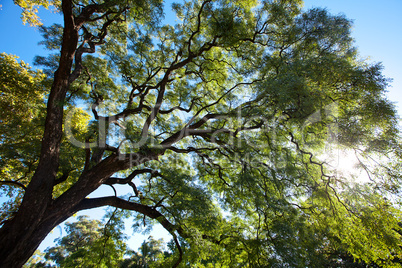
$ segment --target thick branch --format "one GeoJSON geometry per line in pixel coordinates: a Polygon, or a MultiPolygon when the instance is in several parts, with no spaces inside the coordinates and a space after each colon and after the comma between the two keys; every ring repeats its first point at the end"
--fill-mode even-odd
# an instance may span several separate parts
{"type": "Polygon", "coordinates": [[[152,207],[137,203],[135,203],[113,196],[108,197],[94,198],[89,199],[87,198],[83,200],[74,208],[74,212],[78,212],[78,211],[106,206],[112,206],[117,208],[135,211],[158,221],[169,233],[173,234],[177,230],[182,237],[184,234],[182,229],[168,221],[163,214],[162,215],[159,211],[152,207]]]}
{"type": "Polygon", "coordinates": [[[149,206],[144,205],[127,201],[123,199],[113,196],[96,198],[89,199],[85,199],[81,201],[81,203],[76,206],[74,210],[77,211],[105,206],[114,206],[112,207],[123,209],[135,211],[156,220],[172,235],[176,245],[179,251],[179,258],[174,266],[175,268],[182,261],[182,257],[183,253],[175,232],[176,230],[182,237],[186,237],[186,236],[182,229],[168,221],[163,214],[162,214],[154,208],[149,206]]]}
{"type": "Polygon", "coordinates": [[[69,176],[70,172],[70,171],[66,172],[63,172],[62,176],[61,177],[56,179],[54,183],[54,185],[60,184],[61,183],[67,180],[69,176]]]}
{"type": "Polygon", "coordinates": [[[157,173],[156,171],[149,169],[141,169],[137,170],[134,170],[128,177],[124,178],[119,178],[111,177],[107,179],[107,180],[103,183],[107,185],[122,184],[127,184],[131,186],[136,196],[139,196],[139,192],[136,186],[132,181],[135,177],[136,176],[142,174],[149,173],[153,174],[157,173]]]}
{"type": "Polygon", "coordinates": [[[22,183],[15,181],[0,181],[0,186],[3,185],[14,185],[19,187],[23,189],[24,190],[26,190],[26,188],[22,183]]]}
{"type": "MultiPolygon", "coordinates": [[[[205,124],[208,120],[224,116],[224,114],[207,114],[202,118],[198,121],[187,127],[182,128],[182,129],[160,143],[160,145],[164,147],[168,147],[184,138],[185,137],[192,135],[200,135],[203,130],[198,130],[198,133],[196,129],[197,128],[198,128],[205,124]]],[[[202,134],[211,133],[212,133],[211,130],[205,132],[205,130],[204,131],[205,133],[202,134]]]]}
{"type": "MultiPolygon", "coordinates": [[[[118,20],[119,13],[112,18],[114,19],[108,19],[103,25],[100,31],[100,34],[96,37],[89,33],[83,25],[82,28],[84,31],[84,40],[82,44],[78,48],[75,54],[75,68],[69,77],[69,83],[71,83],[77,79],[81,73],[83,68],[82,61],[82,55],[85,53],[95,53],[96,50],[95,47],[97,45],[103,44],[103,41],[107,34],[107,29],[114,21],[118,20]],[[87,42],[89,44],[89,48],[84,46],[87,42]],[[94,43],[93,39],[98,39],[98,41],[94,43]]],[[[107,19],[107,14],[111,14],[111,12],[107,12],[105,15],[107,19]]]]}
{"type": "MultiPolygon", "coordinates": [[[[240,131],[249,130],[253,130],[262,127],[264,122],[262,121],[253,126],[249,127],[244,127],[238,128],[234,131],[225,128],[211,129],[196,129],[205,124],[208,120],[213,119],[219,118],[226,115],[222,114],[206,114],[203,118],[189,126],[182,129],[163,141],[159,144],[164,148],[168,148],[173,144],[188,136],[196,136],[209,137],[210,139],[212,133],[212,137],[216,138],[217,134],[223,133],[228,134],[232,137],[235,137],[240,131]]],[[[217,143],[217,140],[212,141],[217,143]]]]}

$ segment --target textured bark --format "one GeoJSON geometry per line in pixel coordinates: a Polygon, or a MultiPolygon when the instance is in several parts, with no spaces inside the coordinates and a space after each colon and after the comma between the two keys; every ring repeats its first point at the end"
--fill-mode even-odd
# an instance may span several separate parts
{"type": "MultiPolygon", "coordinates": [[[[0,231],[1,250],[0,261],[0,267],[21,267],[29,258],[34,252],[41,242],[52,229],[72,215],[76,210],[72,209],[87,195],[94,190],[105,180],[112,175],[117,167],[116,156],[105,160],[100,164],[82,175],[80,179],[80,183],[71,189],[64,195],[53,201],[51,199],[51,193],[36,191],[39,195],[30,199],[31,203],[24,199],[25,203],[23,203],[17,215],[10,221],[6,223],[0,231]],[[115,161],[115,165],[110,164],[115,161]],[[111,166],[115,168],[105,168],[111,166]]],[[[50,175],[48,177],[42,177],[48,179],[50,175]]]]}
{"type": "MultiPolygon", "coordinates": [[[[63,132],[63,110],[69,86],[81,73],[82,69],[81,62],[83,53],[91,53],[95,52],[93,43],[90,50],[85,50],[84,45],[78,46],[79,32],[82,26],[88,21],[94,13],[107,11],[107,9],[115,3],[107,1],[102,4],[91,4],[83,8],[80,14],[74,17],[72,0],[62,0],[62,7],[64,22],[64,29],[58,70],[54,74],[54,78],[47,104],[47,112],[40,156],[37,168],[29,184],[25,189],[24,197],[16,215],[2,226],[0,230],[0,267],[9,267],[13,268],[20,267],[27,261],[51,230],[79,210],[91,208],[82,204],[86,197],[104,183],[116,172],[157,158],[162,152],[156,153],[150,152],[135,155],[136,163],[130,162],[131,156],[118,156],[116,152],[102,160],[102,155],[106,148],[98,148],[102,153],[92,157],[94,166],[85,168],[77,182],[68,190],[55,200],[52,196],[53,187],[59,182],[56,178],[59,166],[60,149],[63,132]],[[72,70],[74,62],[76,68],[72,70]]],[[[101,39],[106,36],[106,28],[113,22],[113,18],[103,25],[101,39]]],[[[95,207],[100,205],[91,204],[95,207]]]]}
{"type": "MultiPolygon", "coordinates": [[[[32,219],[32,223],[25,221],[25,226],[19,227],[21,223],[16,221],[16,217],[9,222],[0,230],[1,240],[9,244],[0,244],[0,249],[3,253],[0,257],[0,267],[20,267],[26,262],[50,231],[62,222],[78,211],[107,205],[135,210],[140,212],[152,218],[158,218],[162,215],[154,209],[138,204],[122,201],[117,202],[111,198],[100,199],[96,202],[86,199],[87,196],[110,178],[115,172],[127,168],[133,164],[129,161],[129,157],[118,157],[116,154],[103,159],[99,164],[88,170],[82,173],[78,181],[67,191],[55,200],[47,202],[42,201],[48,196],[43,195],[44,198],[31,199],[36,204],[43,202],[46,207],[40,215],[28,211],[23,215],[19,215],[21,220],[32,219]]],[[[140,155],[136,157],[144,159],[135,163],[137,164],[154,159],[159,155],[140,155]]],[[[168,222],[165,220],[161,222],[163,226],[169,226],[168,222]]]]}
{"type": "MultiPolygon", "coordinates": [[[[21,205],[17,213],[14,218],[4,224],[0,231],[0,267],[19,267],[23,265],[32,254],[40,243],[53,228],[53,224],[44,224],[42,220],[45,215],[48,208],[52,201],[52,191],[59,163],[60,146],[62,135],[63,105],[69,85],[68,78],[70,74],[77,45],[78,39],[78,29],[74,23],[74,18],[72,12],[72,1],[63,1],[62,5],[64,16],[64,21],[65,25],[63,35],[63,40],[60,58],[59,67],[55,73],[54,80],[48,100],[47,107],[47,113],[39,163],[30,183],[27,188],[21,205]]],[[[60,222],[59,218],[54,220],[60,222]]]]}

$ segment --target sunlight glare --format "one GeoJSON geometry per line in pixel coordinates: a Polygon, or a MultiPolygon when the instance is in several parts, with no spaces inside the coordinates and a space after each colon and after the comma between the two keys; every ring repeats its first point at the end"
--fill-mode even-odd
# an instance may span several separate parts
{"type": "Polygon", "coordinates": [[[370,180],[367,174],[364,169],[360,166],[358,158],[353,150],[345,150],[335,149],[326,155],[329,157],[325,160],[331,167],[335,172],[336,177],[345,179],[349,182],[352,182],[362,184],[369,182],[370,180]]]}

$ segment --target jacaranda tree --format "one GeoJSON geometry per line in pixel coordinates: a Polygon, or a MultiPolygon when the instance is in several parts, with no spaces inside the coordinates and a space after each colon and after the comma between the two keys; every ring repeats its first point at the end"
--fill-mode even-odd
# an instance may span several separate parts
{"type": "Polygon", "coordinates": [[[397,260],[401,257],[399,199],[402,155],[395,108],[383,95],[389,81],[381,74],[381,65],[360,60],[350,34],[351,22],[343,16],[335,16],[322,9],[302,10],[302,0],[196,0],[164,5],[160,0],[91,0],[63,1],[18,0],[25,21],[38,26],[37,6],[54,7],[63,17],[64,25],[40,26],[46,47],[56,53],[35,60],[44,66],[43,72],[33,70],[4,53],[1,58],[1,186],[7,196],[0,233],[0,267],[21,267],[52,229],[78,211],[107,206],[133,211],[140,224],[160,224],[171,234],[175,248],[173,258],[167,265],[187,267],[207,263],[224,267],[317,267],[334,252],[345,252],[357,260],[389,266],[398,266],[397,260]],[[343,172],[330,157],[338,151],[356,155],[358,165],[365,175],[366,183],[343,172]],[[100,197],[88,196],[102,185],[128,187],[124,193],[100,197]],[[172,26],[163,22],[163,13],[171,7],[177,17],[172,26]]]}

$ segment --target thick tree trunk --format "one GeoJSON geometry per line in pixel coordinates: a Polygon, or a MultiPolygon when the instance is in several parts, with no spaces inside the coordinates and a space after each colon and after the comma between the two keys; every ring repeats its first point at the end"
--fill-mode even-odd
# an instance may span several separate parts
{"type": "MultiPolygon", "coordinates": [[[[113,203],[95,203],[97,202],[87,203],[83,202],[87,196],[101,185],[116,172],[122,169],[128,168],[131,163],[126,160],[120,160],[117,155],[112,155],[105,159],[100,163],[91,169],[84,172],[76,183],[60,197],[47,203],[42,201],[47,196],[38,196],[36,204],[43,202],[47,207],[39,214],[25,212],[24,214],[18,213],[17,216],[5,224],[0,231],[0,267],[8,267],[12,268],[21,267],[32,255],[43,240],[51,230],[75,213],[80,210],[107,205],[113,205],[113,203]],[[27,219],[33,219],[32,223],[28,222],[27,219]]],[[[143,156],[144,159],[148,160],[153,158],[143,156]]],[[[33,206],[36,212],[40,209],[33,206]]],[[[145,206],[138,205],[142,210],[145,206]]]]}
{"type": "MultiPolygon", "coordinates": [[[[52,229],[56,225],[52,224],[44,224],[45,213],[52,201],[52,192],[59,164],[59,153],[62,134],[63,108],[66,95],[69,85],[69,78],[78,41],[78,29],[75,24],[72,12],[72,4],[71,0],[65,0],[62,4],[65,25],[63,35],[63,40],[60,58],[59,67],[55,73],[52,87],[49,96],[47,106],[47,112],[42,143],[41,153],[38,166],[25,192],[23,200],[15,217],[4,224],[0,231],[0,267],[20,267],[29,258],[40,243],[52,229]]],[[[54,221],[60,222],[59,218],[54,221]]]]}
{"type": "Polygon", "coordinates": [[[50,198],[46,195],[39,195],[32,199],[33,204],[28,205],[18,212],[16,216],[2,227],[0,231],[0,267],[8,267],[13,268],[20,267],[29,259],[40,244],[50,231],[77,211],[76,207],[89,194],[96,189],[108,178],[120,168],[118,166],[125,163],[118,161],[118,156],[113,156],[103,160],[100,164],[82,174],[78,182],[64,194],[55,200],[45,201],[50,198]],[[32,208],[32,213],[26,210],[27,206],[32,208]]]}
{"type": "MultiPolygon", "coordinates": [[[[92,14],[98,12],[104,12],[109,4],[91,4],[82,9],[80,14],[74,18],[72,0],[62,0],[62,7],[64,22],[64,27],[59,64],[58,68],[54,75],[54,79],[47,103],[47,112],[40,156],[38,166],[26,190],[21,204],[15,216],[4,224],[0,230],[0,267],[9,267],[13,268],[20,267],[24,264],[51,230],[74,213],[78,204],[89,194],[95,190],[117,171],[127,168],[132,164],[121,160],[115,155],[109,156],[91,169],[83,172],[77,182],[67,191],[54,201],[52,195],[59,164],[60,147],[63,134],[62,124],[64,103],[70,83],[80,75],[81,68],[80,64],[82,53],[77,53],[80,27],[89,20],[92,14]],[[78,55],[75,69],[72,73],[73,60],[78,55]]],[[[108,21],[105,25],[109,25],[112,21],[108,21]]]]}
{"type": "MultiPolygon", "coordinates": [[[[9,236],[14,237],[18,237],[21,239],[11,241],[7,245],[2,244],[1,248],[8,248],[7,255],[2,255],[0,258],[0,267],[9,268],[13,268],[22,267],[28,260],[33,254],[40,244],[46,237],[50,233],[52,229],[69,217],[72,214],[68,214],[61,217],[52,219],[45,222],[40,222],[35,229],[30,225],[26,226],[27,233],[31,234],[22,236],[18,232],[22,231],[15,228],[11,228],[8,226],[4,226],[5,230],[12,230],[9,236]]],[[[12,225],[12,222],[8,223],[12,225]]]]}

